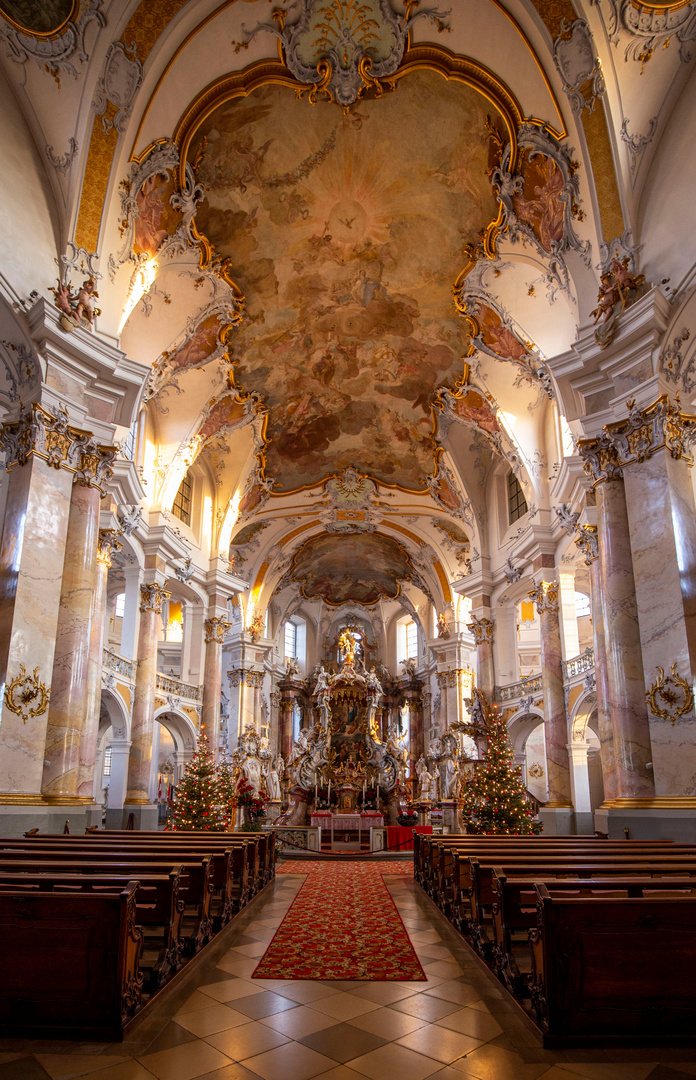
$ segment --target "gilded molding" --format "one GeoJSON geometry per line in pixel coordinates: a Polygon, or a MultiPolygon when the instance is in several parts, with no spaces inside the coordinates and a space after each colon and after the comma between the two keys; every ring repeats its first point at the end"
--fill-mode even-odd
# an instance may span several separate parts
{"type": "Polygon", "coordinates": [[[111,557],[113,551],[121,550],[122,544],[118,538],[119,530],[99,530],[99,534],[97,556],[97,561],[109,569],[112,566],[111,557]]]}
{"type": "Polygon", "coordinates": [[[233,625],[222,617],[212,617],[204,622],[205,638],[205,644],[213,643],[222,645],[225,633],[233,625]]]}
{"type": "Polygon", "coordinates": [[[473,686],[473,673],[470,668],[462,668],[460,669],[448,669],[441,672],[437,672],[437,679],[440,689],[452,688],[466,682],[473,686]]]}
{"type": "Polygon", "coordinates": [[[70,425],[67,411],[63,405],[59,414],[55,416],[35,402],[20,412],[19,420],[4,422],[0,428],[0,447],[5,451],[7,472],[17,465],[24,465],[33,456],[39,457],[52,467],[58,469],[63,468],[72,473],[74,482],[97,489],[105,496],[104,486],[113,476],[113,464],[118,452],[117,447],[97,443],[91,432],[70,425]]]}
{"type": "Polygon", "coordinates": [[[14,714],[20,716],[25,724],[28,718],[43,715],[47,710],[51,691],[39,680],[39,666],[34,669],[33,675],[27,675],[25,665],[20,663],[20,673],[8,683],[5,689],[4,700],[5,706],[14,714]]]}
{"type": "Polygon", "coordinates": [[[670,675],[665,677],[664,668],[657,666],[658,676],[646,693],[646,700],[653,715],[658,718],[665,720],[669,719],[673,727],[677,718],[686,715],[694,709],[694,698],[693,689],[685,679],[676,672],[677,662],[671,664],[670,675]]]}
{"type": "Polygon", "coordinates": [[[471,615],[471,622],[467,624],[467,629],[474,635],[475,643],[479,645],[487,642],[492,643],[494,626],[491,620],[484,618],[479,618],[473,615],[471,615]]]}
{"type": "Polygon", "coordinates": [[[554,583],[542,581],[532,590],[528,594],[531,600],[536,603],[537,611],[540,615],[544,613],[553,612],[558,613],[559,608],[558,597],[558,586],[554,583]]]}
{"type": "Polygon", "coordinates": [[[663,394],[652,404],[642,410],[637,407],[633,399],[628,399],[629,416],[625,419],[605,426],[597,438],[578,441],[578,448],[586,475],[592,480],[594,486],[604,481],[622,478],[624,466],[644,461],[662,450],[668,450],[672,458],[685,461],[689,466],[694,464],[692,448],[696,435],[696,416],[679,411],[678,395],[676,405],[670,403],[667,395],[663,394]]]}
{"type": "Polygon", "coordinates": [[[250,669],[240,668],[227,672],[231,687],[235,687],[242,685],[258,688],[262,686],[264,672],[257,671],[250,669]]]}
{"type": "Polygon", "coordinates": [[[170,599],[171,593],[162,588],[157,582],[150,584],[141,584],[140,588],[141,592],[140,612],[152,611],[159,615],[161,611],[163,600],[170,599]]]}
{"type": "Polygon", "coordinates": [[[585,524],[577,526],[578,535],[574,543],[585,553],[585,564],[589,565],[598,558],[599,553],[598,546],[598,531],[597,526],[585,524]]]}

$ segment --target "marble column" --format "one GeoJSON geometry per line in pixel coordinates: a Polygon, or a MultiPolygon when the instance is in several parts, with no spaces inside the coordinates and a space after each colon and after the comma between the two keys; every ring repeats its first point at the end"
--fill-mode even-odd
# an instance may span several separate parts
{"type": "Polygon", "coordinates": [[[489,619],[471,614],[471,621],[467,627],[474,636],[477,652],[477,672],[476,685],[485,695],[491,705],[494,699],[495,683],[495,677],[493,655],[493,622],[489,619]]]}
{"type": "Polygon", "coordinates": [[[612,722],[617,798],[649,798],[655,795],[651,770],[647,768],[652,756],[646,701],[640,635],[624,486],[620,478],[597,485],[600,575],[602,587],[610,714],[612,722]]]}
{"type": "Polygon", "coordinates": [[[596,525],[579,525],[579,536],[576,542],[585,552],[585,562],[590,569],[595,679],[600,747],[600,754],[605,801],[610,802],[617,797],[617,787],[613,729],[609,707],[610,694],[608,676],[605,631],[605,614],[600,571],[598,530],[596,525]]]}
{"type": "Polygon", "coordinates": [[[205,733],[216,761],[219,756],[221,692],[222,686],[222,646],[226,630],[230,628],[230,623],[222,617],[212,617],[204,622],[205,638],[205,654],[201,724],[201,732],[205,733]]]}
{"type": "MultiPolygon", "coordinates": [[[[92,797],[94,790],[94,779],[101,709],[101,680],[108,571],[111,566],[111,553],[122,546],[114,529],[99,530],[97,554],[97,567],[92,611],[87,688],[87,706],[85,723],[80,744],[78,779],[78,795],[84,799],[92,797]]],[[[101,824],[101,807],[97,807],[96,817],[87,824],[101,824]]]]}
{"type": "Polygon", "coordinates": [[[92,628],[93,602],[97,580],[97,551],[100,492],[92,487],[74,484],[69,515],[52,681],[52,690],[45,744],[42,792],[48,801],[65,801],[70,798],[77,802],[78,776],[81,738],[87,721],[90,641],[92,628]]]}
{"type": "Polygon", "coordinates": [[[568,742],[568,727],[563,686],[561,639],[557,585],[542,580],[529,595],[536,603],[540,621],[541,659],[545,724],[544,724],[549,798],[546,807],[552,810],[572,810],[568,742]]]}
{"type": "Polygon", "coordinates": [[[422,691],[423,685],[420,679],[414,678],[404,688],[405,701],[409,706],[410,740],[410,755],[414,762],[418,761],[420,757],[424,755],[425,749],[423,726],[422,691]]]}
{"type": "Polygon", "coordinates": [[[279,724],[278,743],[279,751],[282,755],[286,764],[289,762],[292,753],[293,737],[293,709],[297,701],[296,690],[290,680],[284,679],[279,681],[278,686],[281,695],[279,705],[279,724]]]}
{"type": "Polygon", "coordinates": [[[157,665],[157,645],[162,603],[171,596],[158,582],[141,585],[140,622],[138,637],[137,662],[131,730],[131,745],[128,772],[128,786],[124,809],[124,824],[129,813],[133,812],[140,827],[156,827],[157,811],[150,801],[149,794],[157,665]]]}

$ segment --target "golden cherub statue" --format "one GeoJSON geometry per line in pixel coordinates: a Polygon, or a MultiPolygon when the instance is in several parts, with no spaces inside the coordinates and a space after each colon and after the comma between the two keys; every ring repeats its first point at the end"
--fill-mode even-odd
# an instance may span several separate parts
{"type": "Polygon", "coordinates": [[[345,663],[350,666],[354,665],[356,650],[356,640],[350,629],[345,628],[339,638],[338,644],[345,657],[345,663]]]}

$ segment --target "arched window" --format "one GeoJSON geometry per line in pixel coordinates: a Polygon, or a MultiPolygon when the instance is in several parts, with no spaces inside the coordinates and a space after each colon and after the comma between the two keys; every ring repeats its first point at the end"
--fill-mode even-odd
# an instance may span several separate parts
{"type": "Polygon", "coordinates": [[[183,477],[172,506],[172,513],[184,523],[189,526],[191,525],[191,511],[192,483],[188,472],[183,477]]]}
{"type": "Polygon", "coordinates": [[[575,599],[576,617],[579,618],[586,616],[591,616],[591,607],[589,597],[576,591],[575,594],[575,599]]]}
{"type": "Polygon", "coordinates": [[[306,660],[306,624],[304,620],[297,616],[293,616],[284,623],[284,656],[286,660],[291,658],[297,660],[301,668],[304,667],[306,660]]]}
{"type": "Polygon", "coordinates": [[[409,659],[417,659],[418,655],[418,627],[415,621],[409,617],[405,617],[397,622],[397,663],[409,659]]]}
{"type": "Polygon", "coordinates": [[[508,500],[509,524],[511,525],[527,513],[528,507],[521,486],[513,472],[510,472],[508,479],[508,500]]]}

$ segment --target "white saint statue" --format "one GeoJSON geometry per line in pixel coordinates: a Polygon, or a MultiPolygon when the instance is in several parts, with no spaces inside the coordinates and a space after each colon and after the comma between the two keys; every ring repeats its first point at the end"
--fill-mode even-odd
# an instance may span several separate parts
{"type": "Polygon", "coordinates": [[[278,764],[278,757],[272,763],[266,778],[266,786],[269,799],[277,801],[281,801],[281,791],[278,764]]]}
{"type": "Polygon", "coordinates": [[[256,795],[259,791],[261,776],[261,765],[259,760],[254,757],[246,757],[242,764],[242,769],[245,776],[248,781],[252,786],[256,795]]]}
{"type": "Polygon", "coordinates": [[[419,773],[419,800],[429,801],[431,796],[431,787],[432,777],[425,766],[419,773]]]}

